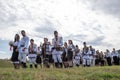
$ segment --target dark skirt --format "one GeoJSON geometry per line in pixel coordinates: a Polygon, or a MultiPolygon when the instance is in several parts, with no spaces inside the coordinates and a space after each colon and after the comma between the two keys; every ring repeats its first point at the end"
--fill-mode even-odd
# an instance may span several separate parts
{"type": "Polygon", "coordinates": [[[39,64],[43,63],[42,62],[42,59],[40,54],[38,54],[36,59],[36,63],[39,64]]]}
{"type": "Polygon", "coordinates": [[[48,59],[49,63],[54,63],[54,61],[52,57],[52,53],[51,55],[47,55],[46,53],[46,58],[48,59]]]}
{"type": "Polygon", "coordinates": [[[64,57],[62,58],[63,62],[64,62],[68,61],[67,57],[64,57]]]}
{"type": "Polygon", "coordinates": [[[19,52],[15,50],[18,48],[15,46],[13,48],[12,58],[11,56],[11,61],[16,62],[14,61],[19,61],[18,58],[19,52]]]}
{"type": "Polygon", "coordinates": [[[68,61],[71,61],[73,58],[73,51],[69,50],[68,51],[68,57],[67,55],[68,61]]]}
{"type": "Polygon", "coordinates": [[[66,56],[66,52],[64,51],[62,55],[62,61],[64,62],[68,61],[68,58],[66,56]]]}

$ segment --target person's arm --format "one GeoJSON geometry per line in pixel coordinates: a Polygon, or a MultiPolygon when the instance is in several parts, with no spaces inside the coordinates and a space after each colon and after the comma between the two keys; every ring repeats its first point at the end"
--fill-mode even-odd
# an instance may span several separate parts
{"type": "Polygon", "coordinates": [[[54,39],[52,39],[52,46],[54,46],[54,39]]]}
{"type": "Polygon", "coordinates": [[[37,52],[37,45],[35,43],[35,47],[34,52],[38,53],[37,52]]]}
{"type": "Polygon", "coordinates": [[[27,37],[25,42],[24,49],[27,49],[29,44],[29,38],[27,37]]]}
{"type": "Polygon", "coordinates": [[[19,41],[18,45],[18,49],[20,49],[21,45],[21,41],[19,41]]]}
{"type": "Polygon", "coordinates": [[[63,39],[64,38],[60,37],[60,41],[59,46],[62,47],[63,43],[63,39]]]}

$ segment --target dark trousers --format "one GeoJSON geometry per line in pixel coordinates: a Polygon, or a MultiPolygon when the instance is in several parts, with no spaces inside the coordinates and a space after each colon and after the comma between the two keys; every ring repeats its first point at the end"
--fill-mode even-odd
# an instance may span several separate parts
{"type": "Polygon", "coordinates": [[[107,62],[110,67],[112,65],[111,58],[112,57],[107,57],[107,62]]]}
{"type": "Polygon", "coordinates": [[[114,63],[115,65],[119,65],[119,58],[116,56],[113,57],[114,63]]]}

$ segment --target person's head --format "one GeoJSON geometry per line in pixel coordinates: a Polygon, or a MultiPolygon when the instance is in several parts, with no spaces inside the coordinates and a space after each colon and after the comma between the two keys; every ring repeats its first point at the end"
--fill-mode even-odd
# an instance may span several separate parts
{"type": "Polygon", "coordinates": [[[77,50],[79,48],[77,44],[76,46],[77,50]]]}
{"type": "Polygon", "coordinates": [[[48,38],[44,38],[44,43],[48,42],[48,38]]]}
{"type": "Polygon", "coordinates": [[[26,36],[26,34],[25,30],[22,30],[21,32],[22,36],[26,36]]]}
{"type": "Polygon", "coordinates": [[[38,47],[38,50],[40,50],[40,47],[38,47]]]}
{"type": "Polygon", "coordinates": [[[83,42],[83,45],[86,46],[86,42],[83,42]]]}
{"type": "Polygon", "coordinates": [[[108,48],[107,50],[106,48],[106,52],[109,52],[108,48]]]}
{"type": "Polygon", "coordinates": [[[66,43],[65,41],[64,46],[67,47],[67,42],[66,43]]]}
{"type": "Polygon", "coordinates": [[[113,48],[113,51],[115,51],[115,48],[113,48]]]}
{"type": "Polygon", "coordinates": [[[14,41],[19,41],[20,39],[20,38],[19,34],[15,34],[15,35],[14,41]]]}
{"type": "Polygon", "coordinates": [[[68,40],[68,44],[73,44],[72,40],[68,40]]]}
{"type": "Polygon", "coordinates": [[[92,46],[90,46],[90,49],[92,49],[92,46]]]}
{"type": "Polygon", "coordinates": [[[31,44],[34,44],[34,40],[32,38],[30,41],[31,44]]]}
{"type": "Polygon", "coordinates": [[[103,54],[103,51],[99,52],[102,54],[103,54]]]}
{"type": "Polygon", "coordinates": [[[54,31],[54,36],[57,37],[58,37],[58,32],[56,31],[54,31]]]}
{"type": "Polygon", "coordinates": [[[99,53],[99,50],[97,50],[96,53],[99,53]]]}

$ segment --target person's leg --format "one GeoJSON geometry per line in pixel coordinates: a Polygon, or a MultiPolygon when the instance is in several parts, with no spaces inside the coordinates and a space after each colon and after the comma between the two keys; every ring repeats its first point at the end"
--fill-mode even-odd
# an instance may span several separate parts
{"type": "Polygon", "coordinates": [[[27,58],[26,53],[22,53],[23,57],[22,55],[23,59],[22,62],[23,60],[23,68],[27,68],[26,61],[26,56],[27,58]]]}
{"type": "Polygon", "coordinates": [[[90,59],[87,59],[87,66],[90,67],[90,59]]]}
{"type": "Polygon", "coordinates": [[[37,67],[36,58],[31,59],[33,60],[34,66],[36,69],[37,67]]]}
{"type": "Polygon", "coordinates": [[[111,58],[109,56],[107,59],[109,67],[110,66],[112,65],[111,60],[111,58]]]}
{"type": "Polygon", "coordinates": [[[57,56],[54,54],[53,53],[53,58],[56,69],[58,66],[57,56]]]}
{"type": "Polygon", "coordinates": [[[97,59],[93,58],[93,66],[95,66],[95,60],[97,59]]]}
{"type": "Polygon", "coordinates": [[[86,59],[83,58],[83,65],[85,68],[86,64],[86,59]]]}
{"type": "Polygon", "coordinates": [[[57,57],[58,60],[61,68],[63,67],[62,61],[61,54],[58,54],[57,57]]]}
{"type": "Polygon", "coordinates": [[[21,68],[20,67],[19,63],[20,65],[19,61],[15,61],[16,70],[17,69],[21,68]]]}
{"type": "Polygon", "coordinates": [[[115,55],[114,57],[113,55],[113,62],[115,66],[116,64],[115,55]]]}
{"type": "Polygon", "coordinates": [[[20,52],[18,56],[18,60],[20,61],[20,65],[22,61],[22,53],[20,52]]]}
{"type": "Polygon", "coordinates": [[[115,56],[115,65],[117,65],[118,61],[117,56],[115,56]]]}
{"type": "Polygon", "coordinates": [[[80,60],[77,60],[76,62],[76,66],[79,67],[80,65],[80,60]]]}
{"type": "Polygon", "coordinates": [[[16,64],[13,62],[14,69],[16,69],[16,64]]]}
{"type": "Polygon", "coordinates": [[[119,61],[120,61],[119,57],[117,57],[117,65],[119,65],[119,61]]]}
{"type": "Polygon", "coordinates": [[[23,53],[21,52],[20,51],[18,58],[20,62],[20,64],[23,68],[24,66],[23,57],[23,53]]]}
{"type": "Polygon", "coordinates": [[[33,68],[32,63],[32,58],[29,58],[29,62],[30,68],[33,68]]]}

